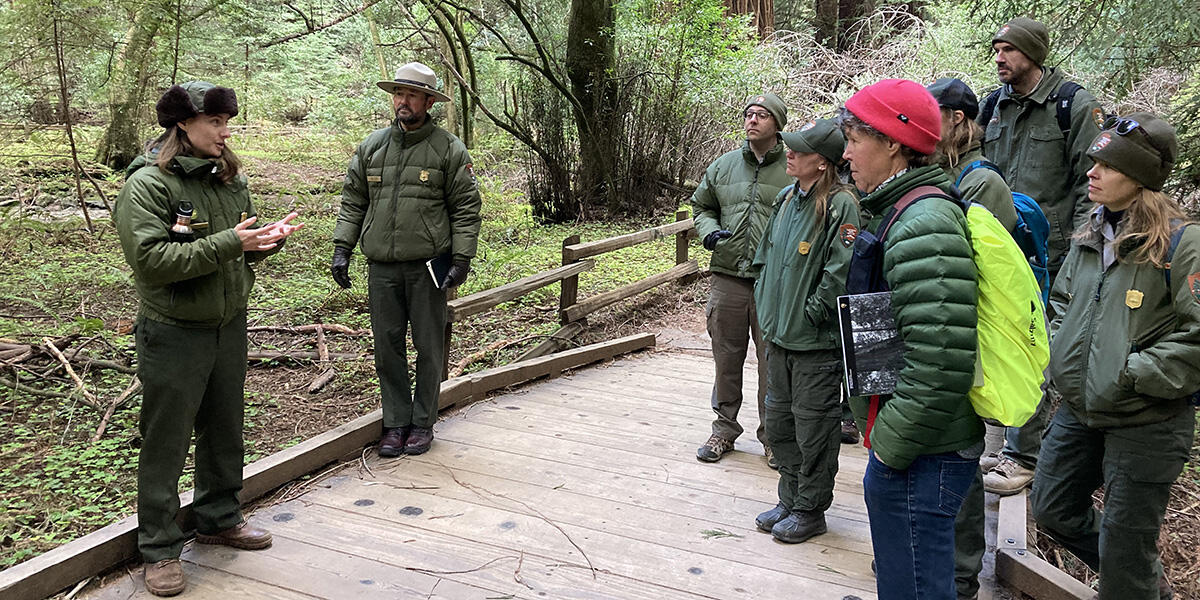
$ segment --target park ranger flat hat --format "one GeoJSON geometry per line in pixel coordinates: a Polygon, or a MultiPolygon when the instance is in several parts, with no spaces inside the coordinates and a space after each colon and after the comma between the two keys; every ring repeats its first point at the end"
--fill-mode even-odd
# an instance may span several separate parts
{"type": "Polygon", "coordinates": [[[377,82],[377,86],[389,93],[393,93],[400,88],[409,88],[432,95],[436,102],[450,102],[452,99],[437,89],[437,76],[431,68],[419,62],[410,62],[398,68],[394,80],[383,80],[377,82]]]}

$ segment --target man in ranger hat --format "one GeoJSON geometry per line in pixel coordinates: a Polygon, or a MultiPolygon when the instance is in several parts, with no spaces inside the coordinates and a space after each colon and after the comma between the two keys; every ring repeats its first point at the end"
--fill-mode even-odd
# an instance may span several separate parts
{"type": "Polygon", "coordinates": [[[477,247],[481,202],[472,171],[472,161],[464,144],[455,136],[434,124],[428,112],[435,102],[450,102],[450,98],[438,89],[436,75],[428,66],[413,61],[398,68],[394,80],[378,81],[377,86],[391,94],[395,118],[390,126],[372,132],[357,148],[349,162],[333,242],[332,277],[339,286],[348,290],[352,285],[348,269],[354,246],[359,245],[368,260],[368,294],[383,415],[383,432],[377,451],[383,457],[425,453],[431,446],[445,352],[446,292],[464,282],[477,247]],[[410,322],[416,354],[415,392],[410,389],[405,339],[410,322]]]}
{"type": "Polygon", "coordinates": [[[706,307],[707,329],[711,337],[716,373],[710,405],[718,417],[713,421],[711,437],[697,450],[697,459],[713,463],[733,448],[734,440],[744,431],[736,418],[742,402],[742,375],[749,339],[753,337],[758,363],[757,405],[759,421],[756,436],[763,445],[770,467],[777,467],[765,433],[766,358],[753,297],[754,283],[760,268],[752,264],[761,236],[772,212],[775,196],[792,181],[785,172],[784,147],[779,134],[787,120],[787,110],[782,100],[770,92],[749,97],[743,111],[746,140],[742,146],[719,157],[709,166],[691,200],[697,232],[705,248],[713,252],[710,267],[712,274],[711,295],[706,307]]]}
{"type": "MultiPolygon", "coordinates": [[[[993,36],[992,46],[1001,87],[986,98],[977,120],[985,128],[983,155],[1000,167],[1011,190],[1034,197],[1051,224],[1048,246],[1048,266],[1051,285],[1068,251],[1072,234],[1086,220],[1092,206],[1087,194],[1087,172],[1092,163],[1085,154],[1104,121],[1105,115],[1095,98],[1077,84],[1067,80],[1058,68],[1044,66],[1049,50],[1049,36],[1044,24],[1026,17],[1013,18],[993,36]]],[[[1031,483],[1040,447],[1042,434],[1050,414],[1045,398],[1026,426],[1008,428],[1004,450],[998,455],[984,458],[980,466],[985,469],[984,486],[987,491],[1003,495],[1015,494],[1031,483]]]]}

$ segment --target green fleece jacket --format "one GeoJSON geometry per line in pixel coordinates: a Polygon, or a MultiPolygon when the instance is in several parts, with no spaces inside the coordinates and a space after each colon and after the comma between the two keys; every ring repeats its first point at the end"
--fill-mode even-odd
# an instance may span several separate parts
{"type": "Polygon", "coordinates": [[[216,163],[208,159],[180,156],[172,159],[169,173],[155,166],[147,156],[137,157],[127,170],[127,180],[115,202],[113,217],[126,261],[132,268],[139,299],[139,315],[176,326],[215,328],[227,324],[246,310],[255,275],[248,264],[280,250],[283,244],[265,252],[244,252],[234,228],[241,220],[257,214],[251,202],[246,179],[242,174],[226,185],[215,175],[216,163]],[[180,201],[190,201],[194,209],[192,224],[196,238],[190,242],[172,242],[168,232],[175,220],[180,201]]]}
{"type": "Polygon", "coordinates": [[[1078,90],[1071,104],[1070,129],[1065,136],[1059,126],[1056,109],[1057,94],[1065,79],[1060,71],[1054,68],[1046,68],[1042,79],[1029,96],[1016,96],[1008,85],[1001,88],[994,115],[979,115],[980,124],[985,126],[983,154],[1000,167],[1011,189],[1029,195],[1039,203],[1051,226],[1048,248],[1051,273],[1057,271],[1069,249],[1071,233],[1084,223],[1092,207],[1087,195],[1087,173],[1093,162],[1086,154],[1098,132],[1104,116],[1100,105],[1087,90],[1078,90]]]}
{"type": "Polygon", "coordinates": [[[406,131],[397,124],[374,131],[359,145],[349,163],[343,186],[342,201],[333,237],[335,245],[350,249],[361,243],[363,254],[372,261],[393,262],[424,260],[449,252],[459,261],[475,257],[480,226],[481,199],[473,176],[471,157],[459,138],[428,121],[415,131],[406,131]]]}
{"type": "Polygon", "coordinates": [[[1169,289],[1163,269],[1128,259],[1137,246],[1129,243],[1110,251],[1110,264],[1105,268],[1103,218],[1092,219],[1073,246],[1051,292],[1050,301],[1055,318],[1050,324],[1051,339],[1050,380],[1082,423],[1094,428],[1135,426],[1164,421],[1188,409],[1187,397],[1200,389],[1200,225],[1190,225],[1184,233],[1172,261],[1169,289]]]}
{"type": "Polygon", "coordinates": [[[837,296],[845,294],[846,277],[859,224],[858,205],[854,194],[848,190],[840,190],[830,196],[824,219],[818,221],[815,199],[795,191],[794,185],[782,190],[776,200],[776,208],[767,225],[753,264],[761,271],[755,285],[755,304],[763,338],[777,345],[795,351],[834,349],[839,347],[836,302],[837,296]]]}
{"type": "Polygon", "coordinates": [[[717,241],[710,264],[710,271],[743,278],[755,278],[759,272],[752,263],[764,229],[773,209],[774,200],[780,191],[793,180],[785,173],[784,146],[781,141],[763,157],[761,164],[746,141],[740,149],[725,153],[709,166],[691,200],[696,230],[701,240],[714,231],[727,230],[733,233],[731,237],[717,241]]]}
{"type": "MultiPolygon", "coordinates": [[[[905,469],[920,455],[964,450],[982,441],[985,426],[974,410],[967,395],[973,383],[977,346],[977,290],[976,273],[965,215],[960,206],[950,201],[928,198],[913,204],[899,216],[883,242],[883,272],[892,296],[893,315],[905,347],[904,362],[894,394],[883,402],[869,436],[876,457],[892,468],[905,469]]],[[[908,191],[922,185],[934,185],[949,194],[952,184],[939,166],[929,166],[910,169],[860,200],[863,211],[872,215],[863,228],[875,233],[886,211],[908,191]]],[[[858,419],[865,423],[868,411],[868,398],[852,398],[852,407],[858,419]]]]}

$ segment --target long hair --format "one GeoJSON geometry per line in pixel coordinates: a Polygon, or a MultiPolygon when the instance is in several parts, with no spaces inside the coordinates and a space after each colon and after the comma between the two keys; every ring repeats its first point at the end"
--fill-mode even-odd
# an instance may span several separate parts
{"type": "MultiPolygon", "coordinates": [[[[146,151],[154,157],[154,164],[164,172],[169,173],[172,160],[178,155],[189,156],[194,156],[194,149],[184,130],[176,124],[166,129],[159,137],[147,144],[146,151]]],[[[219,180],[226,184],[234,180],[240,171],[241,163],[234,153],[226,146],[216,161],[220,167],[216,174],[219,180]]]]}
{"type": "MultiPolygon", "coordinates": [[[[937,163],[953,168],[957,166],[961,157],[969,151],[982,138],[984,130],[974,119],[964,118],[961,122],[957,123],[949,130],[944,132],[942,137],[937,146],[937,163]]],[[[943,115],[950,110],[942,107],[943,115]]]]}
{"type": "MultiPolygon", "coordinates": [[[[808,192],[808,196],[814,199],[817,219],[823,223],[827,214],[830,197],[840,191],[851,189],[850,185],[841,182],[838,172],[837,166],[826,158],[822,157],[826,164],[826,168],[808,192]]],[[[793,189],[793,197],[799,196],[799,187],[797,184],[793,189]]]]}
{"type": "MultiPolygon", "coordinates": [[[[1127,259],[1135,263],[1149,263],[1158,268],[1164,268],[1169,247],[1173,220],[1186,223],[1190,222],[1183,211],[1174,200],[1163,192],[1142,188],[1138,193],[1137,199],[1126,209],[1119,226],[1114,242],[1118,248],[1134,248],[1127,256],[1121,256],[1122,261],[1127,259]]],[[[1085,224],[1075,236],[1077,238],[1087,237],[1086,231],[1089,226],[1085,224]]]]}
{"type": "MultiPolygon", "coordinates": [[[[885,141],[897,141],[890,137],[859,118],[843,106],[839,110],[838,123],[844,134],[848,135],[850,131],[858,131],[885,141]]],[[[909,168],[916,168],[934,164],[934,155],[923,154],[905,144],[900,144],[900,153],[906,160],[909,168]]]]}

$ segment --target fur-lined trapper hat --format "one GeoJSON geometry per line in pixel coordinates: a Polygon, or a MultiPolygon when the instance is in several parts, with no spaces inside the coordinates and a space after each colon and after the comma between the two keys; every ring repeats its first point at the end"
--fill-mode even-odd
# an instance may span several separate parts
{"type": "Polygon", "coordinates": [[[213,114],[228,114],[231,118],[239,114],[236,93],[232,89],[215,85],[204,81],[192,81],[169,87],[156,104],[157,120],[163,128],[169,128],[200,113],[213,114]]]}

